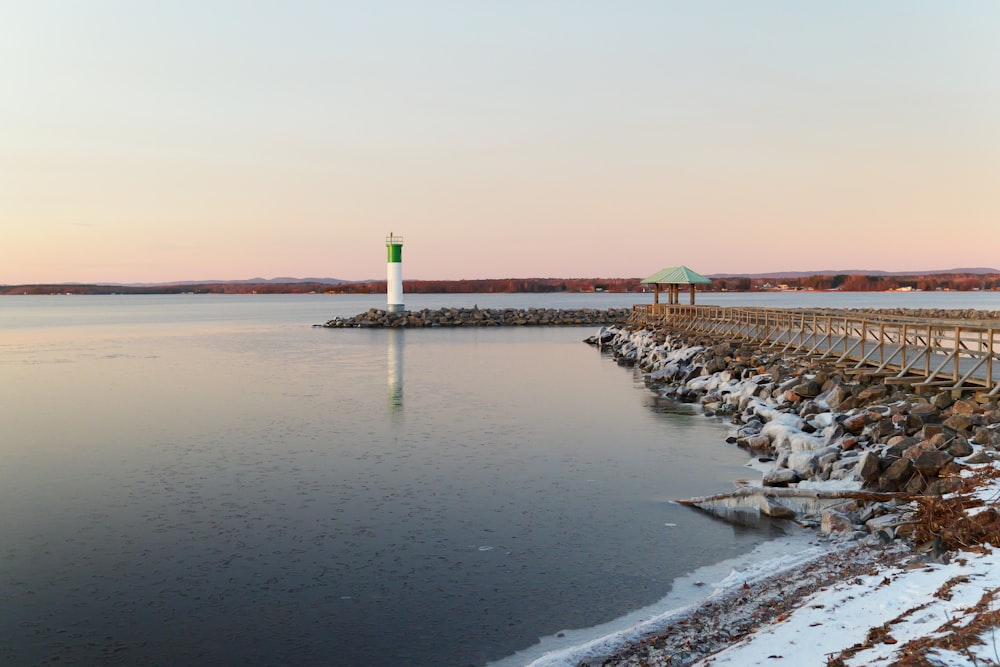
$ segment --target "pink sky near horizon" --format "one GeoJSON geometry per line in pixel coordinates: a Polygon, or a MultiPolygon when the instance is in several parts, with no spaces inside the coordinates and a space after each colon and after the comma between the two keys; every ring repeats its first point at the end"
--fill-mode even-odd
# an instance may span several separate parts
{"type": "Polygon", "coordinates": [[[640,277],[679,263],[705,274],[840,269],[907,271],[1000,266],[1000,45],[1000,5],[985,2],[929,3],[668,2],[424,3],[265,3],[225,1],[136,4],[110,0],[40,3],[17,0],[0,6],[0,81],[5,82],[0,121],[0,284],[322,277],[358,280],[385,277],[385,235],[403,235],[404,278],[640,277]]]}

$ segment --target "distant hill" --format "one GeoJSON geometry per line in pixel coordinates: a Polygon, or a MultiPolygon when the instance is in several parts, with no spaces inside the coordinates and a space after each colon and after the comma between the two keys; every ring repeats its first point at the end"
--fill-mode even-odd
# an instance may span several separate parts
{"type": "Polygon", "coordinates": [[[803,278],[814,276],[855,275],[880,276],[900,276],[951,275],[995,275],[1000,274],[1000,269],[980,267],[973,268],[960,268],[940,270],[914,271],[901,271],[891,272],[880,270],[827,270],[805,271],[784,271],[760,273],[726,273],[706,274],[710,278],[735,278],[739,277],[757,279],[779,279],[803,278]]]}
{"type": "Polygon", "coordinates": [[[200,285],[213,284],[217,285],[228,284],[290,284],[305,283],[334,285],[357,282],[349,280],[330,278],[307,278],[279,277],[268,279],[258,277],[249,279],[223,280],[196,280],[147,283],[97,283],[110,286],[121,285],[131,287],[151,287],[200,285]]]}

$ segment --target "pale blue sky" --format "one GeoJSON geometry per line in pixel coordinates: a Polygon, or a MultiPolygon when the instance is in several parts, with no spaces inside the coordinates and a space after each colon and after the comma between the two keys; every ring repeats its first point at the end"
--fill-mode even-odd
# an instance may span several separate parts
{"type": "Polygon", "coordinates": [[[911,270],[1000,264],[1000,2],[859,2],[177,2],[8,0],[0,6],[0,283],[75,281],[142,281],[289,276],[380,277],[384,272],[384,235],[403,234],[405,278],[642,276],[681,262],[703,273],[841,268],[911,270]]]}

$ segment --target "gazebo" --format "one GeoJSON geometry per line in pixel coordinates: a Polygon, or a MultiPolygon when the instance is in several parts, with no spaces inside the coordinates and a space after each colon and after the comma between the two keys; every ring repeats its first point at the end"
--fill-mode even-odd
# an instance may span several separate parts
{"type": "Polygon", "coordinates": [[[690,285],[690,304],[695,305],[695,284],[711,284],[711,280],[684,266],[665,268],[643,280],[639,284],[652,284],[654,288],[654,305],[659,303],[660,285],[667,285],[668,304],[679,304],[680,285],[690,285]]]}

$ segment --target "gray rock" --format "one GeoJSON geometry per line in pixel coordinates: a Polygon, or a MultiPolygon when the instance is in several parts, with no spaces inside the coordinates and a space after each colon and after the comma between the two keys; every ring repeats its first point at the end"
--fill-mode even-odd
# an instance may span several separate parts
{"type": "Polygon", "coordinates": [[[856,474],[863,480],[866,485],[873,483],[878,478],[879,468],[879,458],[873,451],[866,451],[860,456],[855,469],[856,474]]]}
{"type": "Polygon", "coordinates": [[[762,434],[757,435],[744,438],[741,444],[751,450],[761,450],[770,448],[772,443],[770,437],[762,434]]]}
{"type": "Polygon", "coordinates": [[[879,488],[883,490],[889,491],[897,489],[913,475],[913,463],[910,459],[904,458],[900,458],[891,464],[882,474],[879,479],[879,488]]]}
{"type": "Polygon", "coordinates": [[[963,462],[970,465],[991,463],[994,459],[986,450],[980,450],[965,458],[963,462]]]}
{"type": "Polygon", "coordinates": [[[894,514],[886,514],[874,517],[866,521],[864,525],[870,532],[874,533],[880,530],[886,531],[890,536],[894,536],[895,528],[900,522],[900,518],[894,514]]]}
{"type": "Polygon", "coordinates": [[[831,509],[822,510],[821,517],[821,532],[826,533],[849,531],[854,531],[854,524],[849,516],[841,512],[831,509]]]}
{"type": "Polygon", "coordinates": [[[924,494],[931,495],[939,496],[957,492],[961,489],[963,481],[960,477],[942,477],[934,480],[928,484],[924,494]]]}
{"type": "Polygon", "coordinates": [[[950,455],[956,458],[961,458],[966,457],[972,454],[974,450],[970,443],[963,438],[956,438],[949,446],[947,450],[950,455]]]}
{"type": "Polygon", "coordinates": [[[856,435],[860,435],[869,422],[870,419],[867,411],[862,411],[844,419],[842,423],[844,429],[856,435]]]}
{"type": "Polygon", "coordinates": [[[832,384],[834,385],[824,391],[816,397],[816,400],[825,404],[832,410],[837,410],[847,398],[851,396],[849,389],[843,385],[839,384],[832,384]]]}
{"type": "Polygon", "coordinates": [[[759,499],[759,505],[761,513],[772,518],[785,518],[790,519],[795,518],[796,514],[794,511],[774,498],[762,495],[759,499]]]}
{"type": "Polygon", "coordinates": [[[943,451],[934,450],[921,452],[913,461],[913,466],[915,470],[925,476],[935,476],[942,468],[954,459],[951,455],[943,451]]]}
{"type": "Polygon", "coordinates": [[[860,392],[857,396],[858,400],[864,402],[879,400],[883,398],[891,391],[887,385],[879,383],[865,389],[860,392]]]}
{"type": "Polygon", "coordinates": [[[804,398],[816,398],[821,392],[821,387],[813,380],[807,380],[809,381],[799,383],[792,386],[790,390],[804,398]]]}
{"type": "Polygon", "coordinates": [[[974,422],[971,416],[963,414],[954,414],[943,422],[943,425],[955,430],[960,433],[968,434],[974,423],[974,422]]]}
{"type": "Polygon", "coordinates": [[[951,406],[953,402],[950,392],[940,392],[930,401],[933,406],[938,409],[941,410],[945,409],[951,406]]]}
{"type": "Polygon", "coordinates": [[[979,405],[975,400],[969,399],[964,399],[956,402],[951,406],[951,408],[953,415],[962,415],[969,416],[980,413],[981,409],[979,405]]]}
{"type": "Polygon", "coordinates": [[[790,484],[800,481],[800,478],[796,471],[788,468],[776,468],[766,473],[763,478],[762,482],[764,486],[775,487],[786,487],[790,484]]]}

